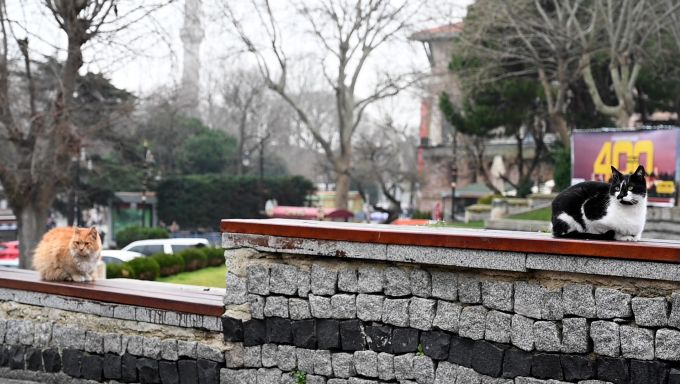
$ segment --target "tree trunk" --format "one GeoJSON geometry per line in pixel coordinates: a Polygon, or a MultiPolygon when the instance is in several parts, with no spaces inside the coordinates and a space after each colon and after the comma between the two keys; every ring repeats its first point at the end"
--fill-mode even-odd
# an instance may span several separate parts
{"type": "Polygon", "coordinates": [[[46,230],[46,225],[49,212],[49,205],[44,207],[39,206],[36,204],[30,203],[19,210],[15,211],[17,217],[18,229],[18,235],[20,254],[19,267],[23,269],[28,269],[32,268],[32,264],[33,252],[46,230]]]}
{"type": "Polygon", "coordinates": [[[549,119],[552,130],[558,135],[564,146],[569,146],[571,141],[570,140],[570,134],[568,125],[566,119],[563,114],[559,112],[555,112],[550,114],[549,119]]]}
{"type": "Polygon", "coordinates": [[[335,181],[336,186],[335,191],[335,208],[348,210],[348,198],[350,183],[350,174],[349,170],[350,164],[350,154],[346,153],[336,160],[335,169],[336,176],[335,181]]]}

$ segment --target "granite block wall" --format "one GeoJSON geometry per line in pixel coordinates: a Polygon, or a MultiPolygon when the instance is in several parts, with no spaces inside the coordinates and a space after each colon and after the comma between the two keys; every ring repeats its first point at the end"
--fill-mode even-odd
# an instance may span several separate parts
{"type": "Polygon", "coordinates": [[[237,346],[225,354],[225,368],[221,373],[222,383],[300,383],[295,377],[305,376],[306,383],[424,383],[680,383],[680,288],[673,284],[659,284],[641,289],[631,280],[568,277],[560,280],[532,273],[495,273],[461,268],[457,269],[403,263],[371,262],[259,252],[249,249],[227,250],[228,275],[225,302],[228,314],[224,318],[224,340],[237,346]]]}
{"type": "Polygon", "coordinates": [[[8,289],[0,289],[0,382],[7,378],[49,383],[84,383],[101,382],[124,383],[196,383],[220,383],[220,369],[225,368],[225,351],[234,346],[223,341],[222,322],[220,317],[187,314],[126,305],[119,305],[46,294],[8,289]]]}

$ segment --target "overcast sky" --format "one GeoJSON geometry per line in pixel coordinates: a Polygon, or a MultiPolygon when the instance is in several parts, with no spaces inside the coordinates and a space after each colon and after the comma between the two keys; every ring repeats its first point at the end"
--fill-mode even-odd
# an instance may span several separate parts
{"type": "MultiPolygon", "coordinates": [[[[124,88],[143,97],[159,87],[172,87],[179,84],[182,71],[182,47],[179,35],[183,22],[184,1],[179,0],[144,17],[125,30],[114,35],[105,35],[87,45],[84,53],[85,61],[83,71],[104,72],[117,87],[124,88]]],[[[217,1],[203,0],[202,21],[206,32],[201,48],[201,72],[202,96],[204,100],[210,84],[221,78],[226,71],[239,67],[252,65],[252,58],[239,52],[242,46],[229,27],[221,7],[217,1]]],[[[63,33],[57,28],[56,23],[44,8],[41,0],[8,1],[8,12],[10,19],[14,20],[13,33],[18,39],[28,36],[33,57],[56,54],[63,58],[66,42],[63,33]]],[[[359,93],[364,93],[376,80],[376,73],[385,68],[400,70],[413,68],[428,69],[426,56],[420,43],[401,39],[376,52],[362,79],[363,89],[359,89],[359,93]]],[[[318,50],[305,22],[290,12],[289,1],[274,0],[283,30],[284,48],[291,56],[303,56],[318,50]]],[[[427,13],[437,16],[437,20],[424,21],[422,29],[444,23],[459,21],[465,16],[466,7],[474,0],[429,0],[424,3],[427,13]]],[[[397,120],[410,125],[417,124],[419,117],[419,98],[415,92],[408,92],[400,97],[384,104],[373,114],[392,113],[396,115],[397,120]]],[[[141,11],[133,11],[141,4],[152,7],[164,0],[121,0],[118,6],[119,15],[132,21],[142,15],[141,11]]],[[[256,33],[258,25],[244,14],[244,26],[256,33]]],[[[242,3],[232,1],[233,6],[240,8],[242,3]]]]}

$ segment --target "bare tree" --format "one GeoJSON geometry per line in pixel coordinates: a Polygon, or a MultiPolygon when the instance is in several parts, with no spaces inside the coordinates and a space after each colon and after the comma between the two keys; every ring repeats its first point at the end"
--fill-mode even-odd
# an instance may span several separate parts
{"type": "Polygon", "coordinates": [[[467,72],[463,71],[462,75],[473,82],[489,82],[504,78],[534,76],[539,80],[545,96],[544,101],[552,130],[558,135],[563,143],[569,143],[570,133],[566,117],[569,86],[581,76],[578,67],[581,49],[576,39],[577,33],[575,22],[580,15],[578,9],[568,6],[573,0],[553,0],[549,1],[521,0],[510,2],[501,2],[490,0],[480,0],[471,7],[457,53],[475,60],[475,64],[467,72]]]}
{"type": "Polygon", "coordinates": [[[577,17],[574,22],[578,32],[578,38],[584,50],[580,60],[582,74],[593,102],[598,111],[612,118],[619,127],[628,127],[630,118],[635,109],[635,85],[645,60],[649,59],[655,47],[653,43],[666,28],[667,24],[674,22],[679,13],[678,4],[652,0],[601,0],[592,2],[588,9],[584,10],[584,6],[578,2],[570,5],[572,13],[588,13],[587,21],[583,24],[577,17]],[[599,89],[591,68],[596,64],[592,57],[596,54],[602,54],[608,59],[608,72],[612,91],[599,89]],[[602,96],[604,92],[612,93],[616,102],[607,105],[602,96]]]}
{"type": "Polygon", "coordinates": [[[369,202],[367,187],[372,185],[377,187],[388,202],[387,207],[376,204],[371,205],[374,210],[389,214],[384,223],[390,223],[397,219],[402,211],[402,195],[418,181],[418,175],[415,156],[416,138],[408,135],[406,129],[395,126],[393,121],[388,117],[375,128],[372,132],[362,133],[356,142],[354,152],[357,165],[352,172],[353,180],[357,183],[359,191],[364,201],[369,202]]]}
{"type": "Polygon", "coordinates": [[[295,6],[295,15],[306,22],[319,45],[314,47],[319,51],[321,71],[328,86],[335,96],[337,120],[335,132],[338,139],[336,147],[321,133],[321,128],[314,123],[308,110],[301,103],[298,96],[301,92],[295,92],[289,84],[291,63],[282,45],[282,36],[278,21],[269,1],[257,2],[253,0],[251,4],[261,23],[261,31],[269,37],[264,48],[258,46],[252,36],[248,34],[232,8],[225,6],[226,14],[248,51],[254,55],[267,87],[277,93],[295,112],[302,123],[321,147],[335,173],[336,191],[336,208],[347,209],[352,157],[352,140],[359,127],[367,107],[378,101],[395,95],[415,81],[416,75],[409,73],[396,75],[387,73],[368,95],[361,95],[358,88],[367,63],[378,48],[396,39],[411,23],[420,4],[407,1],[372,0],[352,3],[334,0],[320,0],[313,3],[301,2],[295,6]],[[268,55],[274,57],[273,61],[266,60],[268,55]]]}
{"type": "Polygon", "coordinates": [[[679,4],[674,0],[661,1],[651,0],[596,0],[592,1],[572,0],[521,0],[510,2],[498,2],[490,0],[480,0],[471,8],[461,43],[461,52],[479,60],[480,65],[473,66],[471,78],[476,81],[490,81],[509,76],[536,76],[543,86],[549,122],[564,143],[568,143],[569,133],[566,117],[570,88],[576,80],[583,78],[596,109],[613,120],[620,127],[628,127],[628,122],[635,109],[635,85],[644,62],[654,55],[661,34],[677,17],[679,4]],[[606,60],[608,79],[597,79],[592,68],[602,63],[602,59],[606,60]],[[613,98],[614,102],[608,105],[606,100],[613,98]],[[610,85],[605,89],[601,84],[610,85]]]}
{"type": "Polygon", "coordinates": [[[73,123],[74,103],[78,73],[83,64],[83,47],[105,29],[111,32],[122,29],[109,23],[130,13],[118,17],[117,0],[75,0],[67,1],[47,0],[43,3],[47,12],[65,35],[67,43],[65,60],[58,74],[57,88],[50,91],[47,99],[38,97],[36,90],[37,85],[32,73],[28,39],[16,39],[23,63],[26,91],[14,89],[11,85],[14,74],[20,71],[10,58],[14,34],[13,23],[7,13],[6,1],[0,0],[0,179],[11,206],[17,218],[20,247],[20,268],[31,268],[32,251],[44,232],[49,211],[60,187],[67,183],[72,156],[78,153],[82,136],[73,123]],[[22,98],[21,93],[28,93],[28,105],[25,109],[12,101],[22,98]]]}

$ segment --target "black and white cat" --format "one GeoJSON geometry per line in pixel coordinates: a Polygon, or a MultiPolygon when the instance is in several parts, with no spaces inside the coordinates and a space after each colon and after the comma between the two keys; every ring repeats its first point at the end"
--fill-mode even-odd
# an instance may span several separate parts
{"type": "Polygon", "coordinates": [[[612,179],[610,184],[601,182],[588,181],[571,186],[559,194],[552,203],[552,230],[555,237],[590,239],[633,241],[640,240],[646,220],[647,200],[645,172],[641,164],[633,174],[624,175],[612,166],[612,179]]]}

